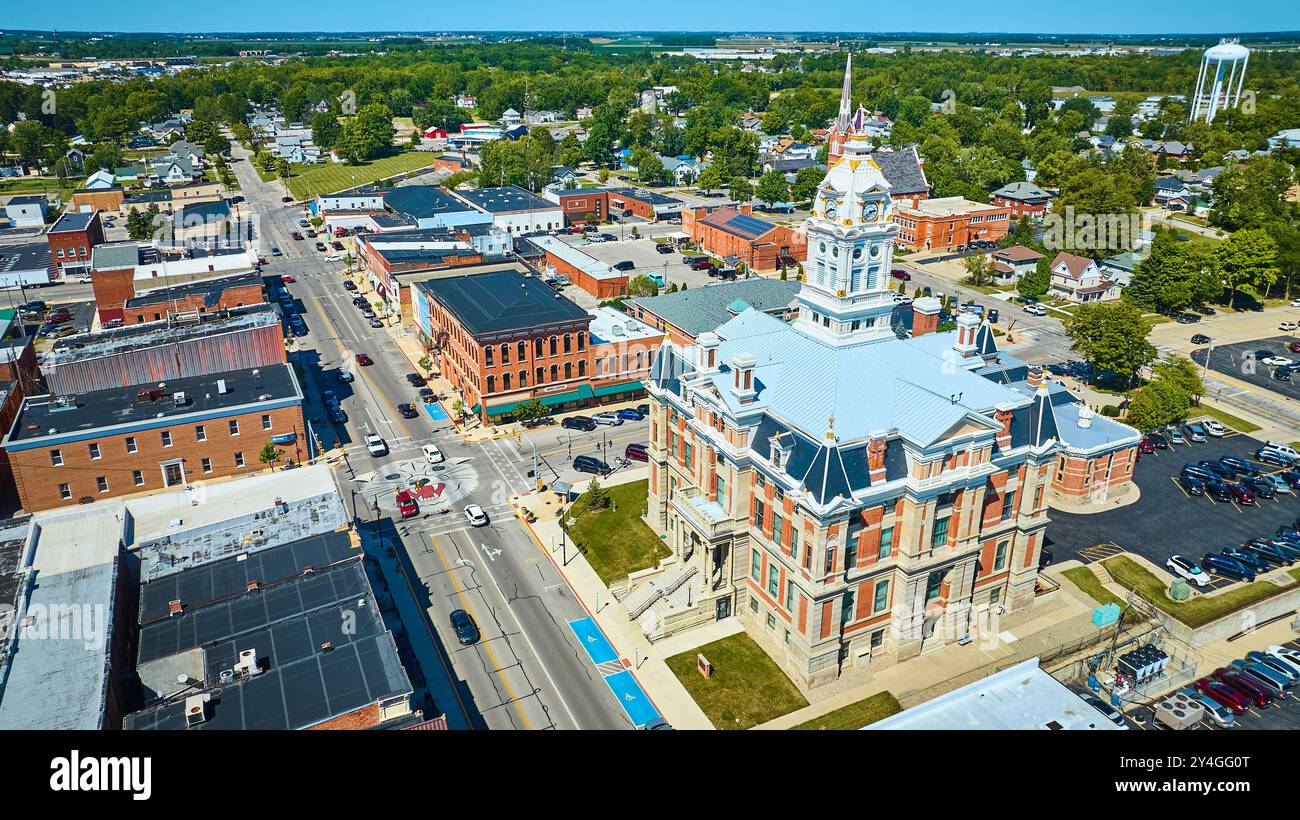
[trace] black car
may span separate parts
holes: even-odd
[[[595,421],[589,417],[583,416],[573,416],[562,419],[561,424],[562,428],[586,431],[591,431],[595,430],[597,426]]]
[[[318,241],[314,244],[315,250],[323,252],[327,250],[327,246],[322,242]]]
[[[667,244],[660,244],[656,246],[656,251],[661,254],[671,254],[675,252],[674,246]]]
[[[414,405],[409,403],[401,403],[397,405],[398,413],[404,418],[409,419],[418,417],[418,412]]]
[[[329,412],[332,420],[333,421],[340,424],[346,423],[348,418],[345,411],[340,407],[332,407]]]
[[[1232,496],[1226,485],[1220,479],[1202,479],[1205,494],[1209,495],[1214,501],[1232,501]]]
[[[1236,473],[1232,468],[1217,461],[1209,460],[1203,460],[1198,464],[1221,479],[1231,481],[1235,481],[1237,477]]]
[[[477,642],[480,637],[479,629],[471,616],[465,610],[457,609],[450,614],[450,622],[457,639],[462,645],[469,645]]]
[[[1212,340],[1207,335],[1198,333],[1193,335],[1190,340],[1194,344],[1207,344]]]
[[[650,404],[640,404],[636,406],[637,411],[641,413],[644,416],[648,417],[650,413]]]
[[[356,284],[349,280],[350,281],[344,281],[343,286],[345,290],[354,291],[358,288]]]
[[[1189,324],[1199,322],[1201,317],[1192,313],[1182,313],[1177,318],[1176,322],[1183,324]]]
[[[574,469],[580,472],[596,474],[603,476],[607,475],[611,472],[611,468],[603,461],[591,456],[580,455],[574,458],[573,465]]]
[[[611,267],[616,270],[623,271],[629,271],[635,268],[634,262],[627,260],[623,260],[612,265]]]
[[[426,379],[417,373],[412,372],[405,375],[405,377],[409,384],[414,387],[424,387],[427,383]]]
[[[1271,482],[1265,479],[1254,477],[1247,477],[1242,479],[1242,483],[1254,493],[1257,497],[1268,499],[1274,498],[1275,492],[1274,488]]]
[[[436,394],[429,388],[425,387],[418,391],[418,396],[423,403],[430,404],[436,400]]]
[[[1202,480],[1193,476],[1183,474],[1179,476],[1178,481],[1180,485],[1189,496],[1204,496],[1204,484]]]

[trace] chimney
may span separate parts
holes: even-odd
[[[697,339],[697,356],[696,365],[701,372],[715,372],[718,368],[719,363],[717,357],[720,340],[718,336],[711,332],[700,333]]]
[[[1077,420],[1077,426],[1082,429],[1090,428],[1095,412],[1090,408],[1085,406],[1080,408]]]
[[[937,331],[941,306],[939,300],[933,297],[920,297],[913,302],[913,311],[912,334],[913,338]]]
[[[757,392],[754,380],[754,369],[757,363],[756,357],[748,353],[739,353],[734,356],[731,362],[733,381],[731,392],[742,404],[749,404],[756,398]]]
[[[885,461],[886,445],[886,430],[873,430],[870,435],[867,449],[869,473],[869,484],[874,485],[885,481],[886,477]]]
[[[966,360],[976,355],[977,349],[977,338],[980,322],[979,317],[972,312],[967,311],[958,315],[956,320],[957,328],[957,338],[953,346],[954,351]]]
[[[1043,382],[1043,370],[1041,367],[1031,366],[1028,371],[1027,382],[1028,387],[1033,391],[1037,391],[1040,386]]]
[[[1001,429],[996,435],[997,450],[1008,450],[1011,446],[1011,436],[1010,427],[1013,414],[1012,407],[1008,404],[1000,403],[995,406],[995,420],[1001,425]]]

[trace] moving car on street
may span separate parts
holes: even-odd
[[[415,517],[419,512],[418,504],[415,497],[407,490],[403,489],[398,492],[396,498],[399,513],[402,518],[408,518]]]
[[[473,527],[487,526],[490,523],[488,517],[484,510],[478,504],[470,504],[464,508],[464,514],[469,524]]]
[[[365,436],[365,444],[367,449],[371,456],[376,457],[385,455],[388,451],[387,445],[383,438],[373,433]]]
[[[476,643],[481,637],[477,626],[472,617],[464,609],[456,609],[450,615],[450,622],[454,633],[459,643],[463,645],[470,645]]]

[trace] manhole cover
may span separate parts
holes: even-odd
[[[389,474],[384,477],[386,481],[387,480],[392,481],[399,480],[402,476],[399,474]]]
[[[431,469],[434,472],[439,472],[443,471],[448,468],[444,466],[439,465],[435,466],[432,466]]]

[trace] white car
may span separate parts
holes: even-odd
[[[1269,366],[1280,367],[1294,364],[1294,360],[1286,357],[1278,356],[1271,356],[1261,359],[1262,363]]]
[[[1278,329],[1284,331],[1289,332],[1297,330],[1300,326],[1296,322],[1290,321],[1284,321],[1279,324]]]
[[[592,415],[592,418],[596,423],[611,426],[618,426],[623,423],[623,419],[614,412],[603,412]]]
[[[1300,307],[1300,298],[1295,298],[1290,301],[1290,307]]]
[[[1201,422],[1207,434],[1213,437],[1224,437],[1228,431],[1219,421],[1212,419],[1207,419]]]
[[[329,254],[324,257],[324,261],[333,262],[340,261],[342,257],[337,254]]]
[[[78,284],[91,284],[93,280],[90,275],[80,275],[75,278],[74,282]]]
[[[439,463],[445,461],[445,456],[435,444],[427,444],[422,447],[423,453],[428,463]]]
[[[910,304],[914,301],[912,298],[902,294],[896,294],[893,298],[893,304]]]
[[[1291,648],[1278,645],[1269,645],[1266,650],[1268,654],[1278,659],[1294,670],[1298,674],[1300,674],[1300,651]]]
[[[464,514],[470,525],[474,527],[486,526],[490,523],[488,517],[483,509],[478,504],[470,504],[464,508]]]
[[[1184,578],[1198,587],[1205,587],[1210,585],[1210,580],[1200,567],[1180,555],[1175,555],[1166,561],[1166,567],[1176,574]]]
[[[1044,306],[1037,304],[1029,304],[1024,307],[1023,312],[1038,316],[1044,316],[1047,314],[1047,310]]]
[[[385,455],[388,451],[387,445],[383,438],[375,434],[368,434],[365,438],[365,444],[368,451],[372,456],[380,456]]]

